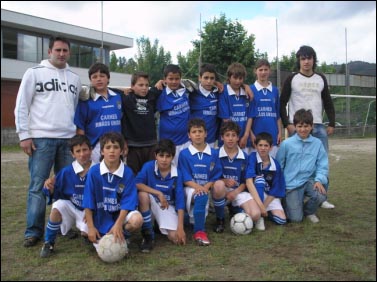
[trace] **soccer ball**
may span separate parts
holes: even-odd
[[[124,258],[128,251],[127,243],[125,242],[121,243],[119,242],[115,242],[113,234],[107,234],[102,237],[99,241],[98,245],[96,249],[98,254],[101,259],[105,262],[111,263],[112,262],[116,262]]]
[[[230,228],[233,233],[237,235],[244,235],[249,234],[252,230],[253,226],[253,222],[251,218],[248,214],[244,213],[236,213],[231,219],[230,224]]]

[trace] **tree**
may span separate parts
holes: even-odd
[[[152,46],[149,38],[142,37],[136,40],[138,48],[138,52],[135,57],[136,69],[138,71],[143,71],[149,74],[150,80],[151,85],[153,85],[159,80],[163,78],[163,70],[165,66],[171,63],[171,56],[170,52],[165,52],[163,47],[159,47],[157,38]]]
[[[243,64],[248,69],[248,73],[252,74],[252,67],[255,62],[254,51],[255,39],[254,35],[247,36],[247,33],[243,26],[237,21],[228,20],[223,13],[218,20],[216,17],[212,22],[205,23],[204,30],[201,35],[202,58],[201,63],[212,63],[216,65],[217,70],[220,75],[220,80],[226,80],[226,70],[231,63],[238,62]],[[178,58],[178,61],[181,65],[183,73],[187,72],[191,77],[193,71],[196,75],[194,76],[198,78],[198,65],[200,49],[200,40],[196,40],[192,42],[195,50],[188,52],[186,59],[181,54]],[[247,81],[252,82],[249,75],[246,80]]]
[[[110,61],[110,67],[109,65],[110,71],[114,72],[118,70],[118,60],[116,56],[115,52],[111,52]]]

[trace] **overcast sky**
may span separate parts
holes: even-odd
[[[319,62],[325,62],[329,64],[336,62],[340,64],[346,62],[346,40],[347,42],[347,61],[364,61],[376,64],[376,1],[350,1],[338,2],[324,1],[308,2],[286,1],[282,2],[266,1],[255,2],[251,1],[163,1],[159,2],[137,1],[118,2],[108,1],[103,1],[103,31],[114,34],[134,38],[134,48],[115,51],[118,56],[124,56],[128,59],[135,56],[137,52],[136,39],[143,36],[147,37],[153,42],[158,38],[160,46],[171,53],[173,62],[177,63],[176,56],[179,51],[185,56],[188,50],[193,50],[192,41],[199,39],[200,28],[215,17],[219,18],[224,13],[227,19],[238,20],[249,34],[255,34],[255,47],[262,53],[267,52],[270,60],[276,57],[278,49],[279,59],[284,55],[289,56],[292,51],[296,51],[302,45],[311,45],[316,51]],[[1,8],[89,28],[101,31],[101,1],[77,1],[73,2],[59,1],[35,1],[31,2],[17,1],[13,2],[1,1]],[[278,26],[278,45],[276,39],[276,26]]]

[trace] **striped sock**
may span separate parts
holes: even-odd
[[[60,229],[60,226],[62,221],[58,222],[53,222],[49,219],[46,227],[45,236],[45,242],[48,242],[54,244],[55,240]]]
[[[224,216],[224,212],[225,202],[226,204],[225,198],[218,199],[214,199],[213,197],[213,202],[216,214],[216,217],[220,219],[224,219],[225,215]]]

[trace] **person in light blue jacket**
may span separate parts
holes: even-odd
[[[283,141],[277,153],[276,158],[280,164],[283,171],[286,183],[286,196],[284,204],[288,220],[292,222],[301,222],[305,216],[313,223],[319,222],[319,218],[316,215],[317,209],[327,198],[328,175],[329,171],[328,157],[325,149],[320,139],[312,136],[311,132],[313,128],[313,116],[311,110],[300,109],[296,111],[293,120],[296,132],[293,136]]]

